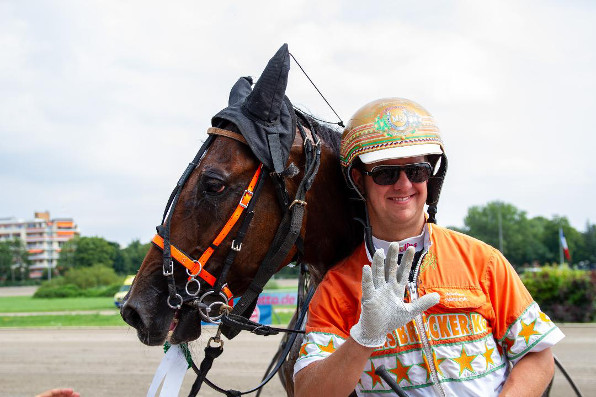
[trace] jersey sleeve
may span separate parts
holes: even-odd
[[[529,352],[537,352],[553,346],[565,336],[562,332],[539,307],[534,301],[514,269],[498,250],[493,249],[487,273],[487,280],[489,284],[488,290],[495,316],[493,329],[494,335],[509,360],[514,364]]]
[[[327,275],[316,291],[309,308],[306,332],[294,370],[294,377],[298,371],[314,362],[326,358],[341,346],[349,336],[350,329],[358,320],[360,312],[360,279],[347,279],[343,274],[331,271]],[[352,288],[358,288],[355,292]]]

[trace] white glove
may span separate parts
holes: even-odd
[[[386,261],[382,250],[376,250],[373,259],[372,268],[367,265],[363,266],[362,275],[362,298],[360,319],[350,330],[351,337],[362,346],[371,347],[379,347],[385,343],[387,334],[405,325],[422,312],[435,305],[440,301],[439,293],[428,294],[410,303],[404,303],[403,298],[415,251],[413,247],[407,249],[398,268],[399,243],[391,243],[388,249]],[[386,273],[385,266],[389,267]]]

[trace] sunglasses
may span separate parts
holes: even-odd
[[[379,185],[391,185],[396,183],[399,179],[402,170],[404,171],[408,179],[413,183],[421,183],[426,181],[430,178],[432,171],[430,163],[426,162],[420,162],[422,163],[417,163],[402,165],[383,165],[374,167],[371,171],[362,170],[364,174],[371,176],[374,182]]]

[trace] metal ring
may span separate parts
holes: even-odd
[[[197,260],[194,261],[194,263],[199,265],[199,269],[195,274],[191,273],[190,269],[187,267],[185,268],[186,270],[187,275],[191,277],[195,277],[197,275],[201,273],[203,267],[201,263]]]
[[[178,299],[179,299],[180,303],[178,305],[174,306],[171,304],[170,300],[172,296],[168,296],[167,301],[168,306],[173,309],[177,310],[181,308],[183,301],[182,297],[178,294],[177,293],[174,297]]]
[[[216,316],[211,316],[209,315],[214,305],[218,304],[221,305],[226,305],[229,301],[227,297],[221,290],[218,294],[222,299],[222,301],[215,301],[207,305],[207,310],[199,308],[199,312],[201,316],[206,321],[212,323],[219,324],[220,320],[223,315],[223,313]],[[207,296],[216,292],[214,290],[210,290],[206,292],[198,299],[201,304]]]
[[[187,281],[187,282],[185,286],[185,290],[188,295],[193,297],[198,295],[200,291],[201,288],[200,283],[196,278],[192,277]],[[189,292],[189,285],[194,281],[197,285],[197,290],[193,293]]]

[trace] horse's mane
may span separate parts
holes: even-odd
[[[341,129],[333,124],[326,122],[322,122],[322,120],[318,119],[314,116],[303,111],[299,109],[296,109],[296,113],[299,117],[303,118],[306,122],[306,126],[312,125],[316,131],[316,133],[328,146],[332,148],[334,153],[339,157],[340,144],[341,138]]]

